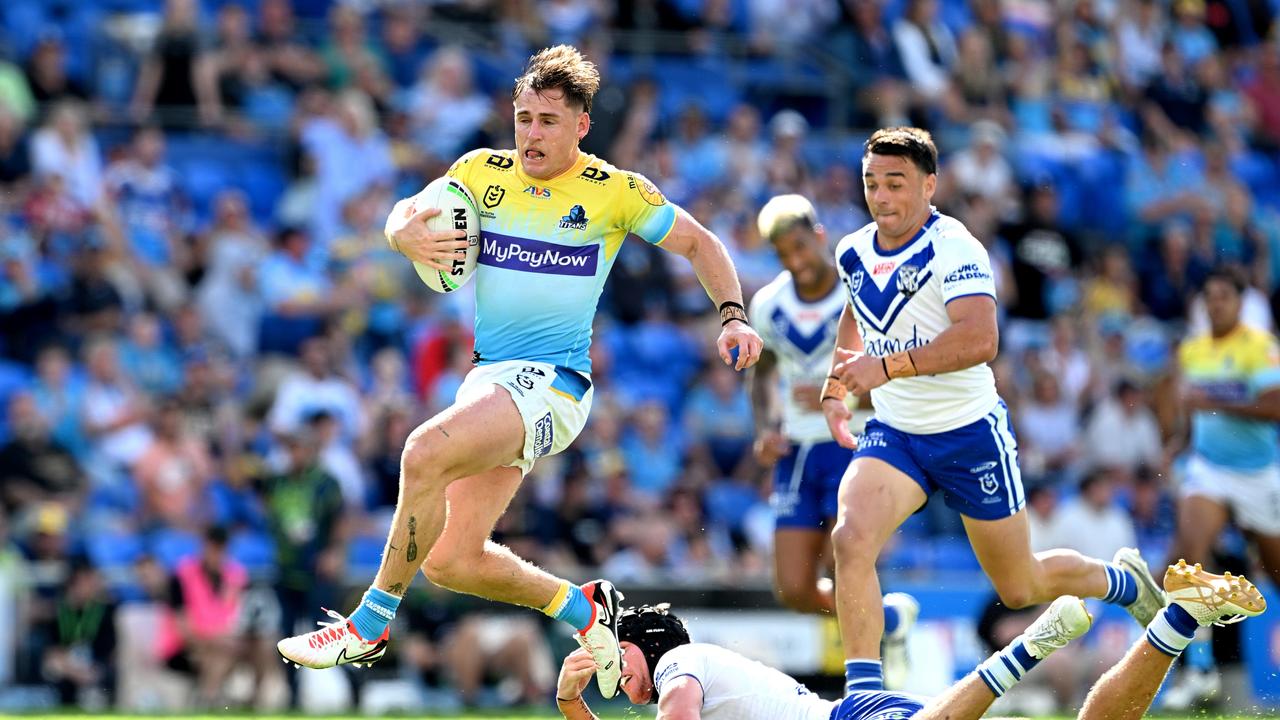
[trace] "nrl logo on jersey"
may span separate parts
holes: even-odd
[[[909,298],[919,291],[919,267],[914,265],[904,265],[898,270],[897,283],[897,288],[901,294]]]

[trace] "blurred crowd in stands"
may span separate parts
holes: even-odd
[[[57,687],[57,700],[161,707],[166,701],[139,668],[164,668],[190,678],[189,698],[213,707],[237,668],[279,682],[273,639],[326,608],[350,607],[348,579],[371,575],[396,498],[400,449],[412,427],[450,403],[472,360],[468,294],[432,295],[381,237],[385,212],[473,146],[511,146],[510,81],[530,51],[560,41],[584,47],[605,73],[585,148],[646,175],[727,243],[748,296],[781,269],[755,229],[755,211],[773,193],[800,192],[812,198],[832,242],[868,221],[858,182],[862,139],[877,125],[912,123],[932,129],[942,151],[938,207],[962,220],[990,250],[999,278],[1003,345],[995,370],[1015,420],[1037,547],[1069,546],[1098,557],[1135,543],[1159,564],[1170,538],[1179,428],[1167,384],[1173,345],[1204,323],[1198,285],[1210,267],[1233,262],[1249,275],[1245,321],[1271,329],[1280,289],[1280,25],[1268,0],[554,0],[306,1],[4,0],[0,17],[0,608],[23,619],[1,633],[0,682]],[[751,457],[753,425],[743,379],[714,360],[715,312],[687,266],[642,243],[624,243],[600,309],[592,351],[596,402],[588,428],[567,453],[538,464],[495,537],[568,578],[610,577],[618,585],[767,584],[772,530],[768,475]],[[398,663],[425,688],[452,687],[451,702],[484,702],[485,673],[501,671],[507,701],[539,699],[552,679],[536,614],[495,632],[443,598],[418,597]],[[919,577],[978,570],[955,517],[930,504],[883,559],[886,571]],[[164,628],[157,634],[119,633],[117,627]],[[117,644],[134,665],[111,662]]]

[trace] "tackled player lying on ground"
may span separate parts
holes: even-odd
[[[1025,632],[936,699],[889,691],[855,691],[840,701],[823,700],[786,674],[716,645],[692,642],[684,623],[663,605],[628,609],[619,615],[619,634],[624,660],[621,688],[633,705],[657,704],[659,720],[690,719],[793,720],[977,720],[1002,695],[1053,652],[1086,633],[1093,621],[1079,597],[1060,596]],[[1172,664],[1190,642],[1198,627],[1230,623],[1261,614],[1267,606],[1264,597],[1246,578],[1211,574],[1198,565],[1179,564],[1168,567],[1163,583],[1169,604],[1160,610],[1124,657],[1091,688],[1079,716],[1080,720],[1130,720],[1144,715]],[[580,695],[597,668],[589,652],[578,650],[564,658],[557,687],[557,706],[567,720],[596,718]]]

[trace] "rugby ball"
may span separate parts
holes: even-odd
[[[387,219],[384,232],[393,249],[392,234],[406,226],[410,222],[423,222],[430,231],[461,230],[466,232],[467,247],[465,251],[458,251],[449,271],[441,271],[418,262],[413,263],[418,276],[430,289],[442,293],[451,293],[466,284],[475,271],[480,247],[480,220],[476,203],[468,188],[455,178],[445,176],[434,180],[416,195],[398,202]],[[416,215],[427,208],[439,208],[441,213],[432,217],[415,219]]]

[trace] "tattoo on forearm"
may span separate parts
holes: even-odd
[[[408,521],[409,537],[406,550],[406,561],[411,562],[415,561],[418,554],[418,550],[416,540],[416,518],[411,516]]]
[[[404,592],[404,585],[401,583],[395,583],[389,588],[389,592],[393,594],[402,595]]]

